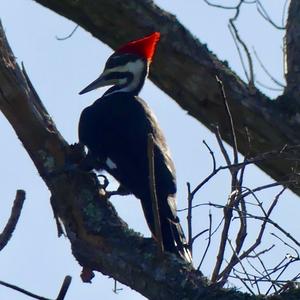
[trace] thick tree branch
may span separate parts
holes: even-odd
[[[71,243],[73,254],[81,265],[85,268],[99,271],[129,286],[150,299],[194,299],[209,300],[214,299],[225,300],[229,299],[252,300],[257,298],[231,290],[224,290],[208,285],[199,272],[195,271],[190,265],[178,260],[174,255],[167,253],[160,255],[156,243],[151,239],[143,238],[131,230],[127,226],[118,216],[112,205],[99,191],[101,187],[96,176],[92,174],[76,170],[63,172],[65,164],[70,154],[71,149],[59,133],[24,72],[20,70],[5,38],[4,32],[0,23],[0,108],[13,127],[36,166],[39,172],[52,194],[52,204],[56,215],[63,222],[66,233]],[[297,290],[291,292],[299,296]],[[276,297],[280,300],[284,298]]]
[[[300,93],[300,35],[300,2],[297,0],[291,0],[288,17],[287,24],[286,40],[287,70],[288,72],[286,77],[287,81],[287,85],[286,90],[287,95],[292,98],[291,101],[295,101],[297,106],[300,106],[300,101],[299,97]]]
[[[245,133],[245,127],[251,136],[253,154],[282,149],[283,145],[291,145],[300,144],[299,129],[298,106],[289,110],[290,101],[286,97],[282,97],[277,101],[272,101],[255,89],[249,90],[247,85],[223,63],[180,24],[174,16],[160,9],[150,0],[134,0],[130,1],[116,0],[79,1],[67,0],[35,0],[35,1],[72,20],[90,32],[94,36],[113,48],[117,47],[124,42],[144,35],[155,30],[160,31],[162,35],[161,41],[154,61],[150,77],[155,84],[173,98],[181,107],[211,130],[218,124],[223,139],[231,145],[230,128],[226,121],[226,113],[215,77],[216,75],[223,81],[235,124],[239,151],[244,154],[248,152],[248,139]],[[256,164],[276,180],[281,180],[283,176],[290,173],[294,163],[287,160],[266,160]],[[293,191],[300,195],[300,190],[292,186]],[[296,156],[300,158],[300,154],[298,151]],[[298,0],[291,1],[297,4]]]
[[[192,266],[176,259],[174,255],[168,253],[158,256],[159,251],[155,242],[151,239],[143,238],[131,230],[127,226],[118,216],[111,204],[99,192],[100,186],[96,175],[79,171],[62,172],[63,168],[69,156],[70,148],[59,133],[34,90],[25,75],[19,68],[5,38],[2,27],[0,27],[0,108],[13,127],[33,161],[52,194],[51,201],[57,217],[61,219],[64,225],[66,233],[71,243],[73,254],[82,266],[91,270],[96,270],[108,275],[138,291],[150,299],[210,299],[214,296],[221,300],[232,299],[238,295],[244,299],[248,299],[248,296],[233,291],[221,290],[209,287],[199,272],[195,271]]]
[[[0,28],[0,108],[15,130],[52,194],[51,200],[57,216],[63,221],[66,232],[71,242],[73,253],[81,265],[90,269],[100,271],[135,289],[151,299],[182,299],[188,294],[192,295],[204,288],[204,284],[199,273],[193,271],[191,265],[186,265],[176,259],[171,255],[165,254],[161,260],[157,260],[157,245],[150,239],[143,239],[139,235],[128,229],[127,225],[118,217],[113,207],[99,192],[99,183],[96,175],[78,171],[61,173],[68,156],[70,148],[60,134],[35,93],[30,87],[23,73],[19,68],[5,38],[2,28]],[[180,291],[184,281],[185,288]],[[193,277],[186,283],[189,276]]]

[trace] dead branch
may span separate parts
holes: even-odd
[[[217,255],[217,259],[212,275],[211,280],[214,284],[218,280],[220,271],[224,258],[224,256],[227,240],[228,235],[231,221],[235,198],[235,194],[231,194],[226,205],[223,210],[224,218],[224,224],[221,236],[218,253]]]
[[[248,279],[248,280],[252,281],[250,279],[250,276],[246,270],[246,269],[243,264],[242,260],[239,258],[238,254],[235,250],[235,248],[234,248],[230,239],[228,239],[228,244],[229,244],[234,256],[235,256],[238,261],[238,262],[241,266],[244,272],[244,273]],[[248,289],[252,295],[254,295],[256,294],[252,291],[253,290],[248,288]]]
[[[247,127],[252,138],[252,153],[264,153],[272,150],[281,149],[285,144],[290,145],[300,144],[300,139],[297,133],[299,125],[298,119],[294,117],[296,110],[291,110],[291,114],[287,118],[286,111],[290,103],[297,103],[298,93],[291,93],[290,102],[284,97],[279,100],[271,101],[256,89],[250,92],[247,85],[223,63],[211,53],[181,25],[175,17],[155,5],[152,1],[138,0],[109,2],[105,0],[99,0],[96,5],[85,1],[76,2],[75,6],[66,0],[37,0],[35,1],[70,19],[113,48],[129,40],[142,36],[151,31],[158,30],[164,29],[158,52],[151,71],[150,78],[185,110],[191,115],[205,124],[210,130],[214,131],[215,124],[219,123],[221,135],[227,143],[231,143],[228,125],[221,122],[226,119],[220,94],[216,93],[217,87],[215,79],[216,73],[222,79],[226,87],[237,130],[237,135],[239,151],[246,155],[248,151],[248,142],[242,129]],[[263,160],[255,163],[276,180],[282,180],[282,175],[289,173],[293,162],[289,161],[272,160],[268,161]],[[297,195],[300,191],[295,186],[290,187]],[[118,35],[115,34],[115,28],[122,28]],[[299,151],[294,153],[300,158]],[[294,11],[296,17],[298,11]],[[272,132],[272,139],[269,133]],[[298,49],[295,53],[299,53]]]
[[[256,0],[256,4],[257,10],[261,16],[275,28],[279,30],[284,30],[286,29],[285,26],[280,26],[275,23],[269,15],[267,11],[262,4],[260,0]],[[284,8],[283,11],[284,13]]]
[[[212,231],[212,215],[210,211],[209,214],[209,224],[208,241],[202,257],[200,262],[197,268],[197,270],[201,270],[200,269],[205,258],[211,243]]]
[[[274,83],[280,87],[282,91],[285,86],[285,85],[275,78],[267,69],[258,55],[255,49],[256,48],[253,48],[253,52],[262,69],[265,73],[273,82]]]
[[[56,36],[56,39],[60,41],[63,41],[68,39],[71,38],[79,27],[79,25],[76,25],[72,31],[71,32],[71,33],[64,37],[60,37]]]
[[[40,296],[30,292],[26,290],[15,285],[10,284],[3,281],[0,281],[0,284],[7,287],[17,291],[30,297],[35,299],[42,300],[51,300],[51,299]],[[64,300],[72,279],[71,276],[66,276],[63,282],[59,293],[56,299],[54,300]]]
[[[5,247],[12,236],[20,216],[24,201],[25,201],[25,191],[21,190],[17,190],[15,199],[12,207],[11,214],[7,223],[4,229],[0,235],[0,251]]]
[[[203,144],[205,145],[209,152],[209,153],[211,156],[213,162],[213,166],[212,171],[213,173],[216,169],[216,160],[214,154],[214,153],[206,142],[207,141],[203,140]]]
[[[72,280],[72,277],[70,276],[66,276],[64,280],[59,293],[56,299],[57,300],[63,300],[65,297]]]
[[[233,147],[233,164],[237,164],[238,162],[238,151],[237,140],[236,135],[235,128],[232,116],[227,99],[226,92],[225,94],[225,89],[223,83],[217,75],[216,78],[216,79],[219,86],[224,104],[226,113],[228,120],[229,125],[230,123],[230,130]],[[227,157],[228,157],[228,155],[224,155]],[[228,163],[231,164],[231,163],[232,162]]]
[[[229,28],[231,33],[233,37],[238,50],[239,54],[246,77],[248,81],[249,88],[252,90],[254,89],[254,74],[253,63],[251,55],[249,50],[245,42],[241,38],[237,28],[234,23],[239,15],[240,11],[239,7],[238,7],[235,15],[233,18],[229,19]],[[246,55],[248,61],[249,71],[249,75],[248,73],[243,62],[242,56],[240,52],[238,44],[240,44],[242,47]],[[244,2],[242,1],[241,0],[240,4]]]
[[[258,234],[255,242],[246,250],[239,256],[235,258],[233,256],[231,260],[222,272],[215,278],[217,279],[221,279],[222,277],[222,282],[226,282],[229,275],[233,268],[238,262],[243,260],[245,258],[252,252],[260,245],[263,234],[264,234],[267,223],[270,223],[269,217],[277,203],[279,198],[285,190],[285,188],[283,188],[276,196],[266,215],[263,220],[263,223],[261,224],[261,228]]]
[[[191,266],[175,259],[172,254],[166,253],[158,260],[157,244],[151,239],[143,238],[128,228],[125,222],[119,218],[111,203],[98,192],[101,188],[97,175],[76,169],[63,171],[72,150],[57,130],[54,123],[35,93],[31,89],[23,72],[18,66],[6,40],[2,27],[0,27],[0,109],[12,126],[51,192],[51,201],[56,214],[64,225],[65,232],[70,241],[73,255],[82,266],[88,269],[101,272],[114,278],[120,282],[127,285],[151,299],[158,299],[157,295],[164,299],[174,299],[193,298],[207,285],[201,276],[200,272],[196,272]],[[220,299],[224,299],[226,293],[220,291]],[[156,274],[162,274],[158,280]],[[169,280],[172,276],[173,280]]]
[[[193,237],[192,230],[192,210],[193,196],[191,192],[191,187],[189,182],[187,182],[188,198],[187,217],[188,236],[188,243],[189,249],[192,255],[193,253],[193,246],[192,235]]]

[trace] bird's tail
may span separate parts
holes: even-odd
[[[161,229],[162,239],[164,250],[175,254],[186,261],[192,264],[192,257],[182,228],[178,217],[176,211],[176,207],[174,195],[170,195],[166,198],[169,200],[158,201],[159,209],[159,213]],[[143,210],[148,224],[154,238],[156,238],[154,219],[154,215],[152,212],[151,201],[142,201]]]
[[[187,262],[192,263],[192,257],[182,228],[179,219],[177,215],[172,214],[171,218],[160,212],[161,229],[164,248],[166,251],[174,253],[179,256]]]

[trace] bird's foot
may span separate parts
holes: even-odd
[[[129,190],[125,187],[123,185],[119,185],[118,189],[115,191],[107,191],[107,195],[109,199],[110,197],[115,195],[122,196],[130,195],[131,194]]]
[[[97,175],[98,178],[102,178],[103,179],[102,183],[99,179],[99,182],[100,188],[106,190],[107,186],[109,185],[109,181],[107,177],[105,175],[101,174]]]

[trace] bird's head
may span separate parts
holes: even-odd
[[[111,92],[118,91],[138,93],[142,87],[145,79],[148,73],[149,66],[155,51],[156,45],[160,37],[160,32],[155,32],[150,35],[145,37],[128,43],[119,48],[111,55],[107,61],[103,72],[99,77],[80,92],[79,94],[83,94],[97,88],[112,85],[114,85]]]

